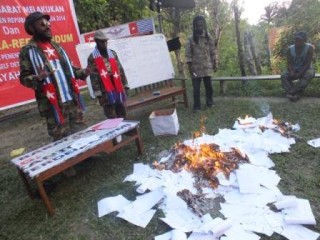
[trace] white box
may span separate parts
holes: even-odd
[[[165,109],[161,110],[156,110],[151,113],[149,117],[149,121],[150,121],[153,133],[155,136],[162,135],[177,135],[179,130],[179,123],[177,114],[176,109]]]

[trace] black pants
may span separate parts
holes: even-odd
[[[205,92],[206,102],[207,106],[211,106],[213,103],[213,90],[212,86],[211,77],[209,76],[204,76],[206,77],[198,78],[192,78],[193,92],[194,103],[193,108],[197,110],[202,108],[201,107],[200,94],[201,80],[203,79],[204,84],[205,88]]]

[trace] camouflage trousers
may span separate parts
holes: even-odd
[[[64,118],[64,124],[61,125],[56,123],[53,111],[48,111],[46,115],[46,119],[48,134],[52,137],[54,141],[56,141],[71,134],[84,129],[87,127],[85,123],[84,125],[83,118],[83,114],[82,112],[76,105],[73,101],[69,101],[71,102],[64,103],[61,108],[61,111]]]
[[[304,90],[310,82],[315,75],[315,71],[311,66],[304,74],[300,79],[293,79],[293,78],[289,76],[289,72],[287,70],[285,71],[281,74],[281,80],[282,86],[286,93],[289,94],[296,95],[296,94],[300,95]],[[296,82],[294,81],[297,80]]]
[[[116,118],[126,118],[126,110],[124,104],[125,103],[121,103],[109,104],[105,101],[104,97],[98,97],[98,101],[100,105],[101,106],[102,106],[105,116],[109,119]]]

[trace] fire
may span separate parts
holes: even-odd
[[[274,131],[279,132],[282,136],[287,137],[291,137],[293,134],[294,128],[292,124],[288,122],[284,122],[280,120],[276,119],[273,119],[272,124],[275,126],[271,128],[264,126],[260,126],[260,128],[263,132],[266,129],[270,128],[271,129]]]
[[[202,115],[200,118],[200,125],[199,129],[201,130],[193,132],[193,139],[197,138],[201,136],[205,133],[206,133],[205,121],[207,120],[207,117]]]
[[[252,117],[248,115],[246,115],[244,119],[239,117],[238,116],[237,120],[240,125],[244,125],[253,124],[255,121],[256,120]]]
[[[211,187],[215,188],[218,187],[219,181],[216,174],[223,173],[226,179],[230,179],[229,178],[231,171],[238,168],[239,163],[244,162],[249,162],[248,158],[245,153],[244,153],[238,149],[234,148],[229,152],[224,152],[220,151],[219,145],[215,144],[201,144],[198,146],[188,146],[182,143],[176,143],[171,151],[169,160],[164,163],[153,162],[153,164],[156,169],[161,170],[165,169],[170,170],[177,172],[183,169],[194,172],[197,175],[202,177],[208,181]],[[194,139],[203,135],[206,131],[205,122],[208,119],[204,116],[201,116],[200,121],[200,130],[193,133],[193,137]]]
[[[159,170],[163,169],[167,169],[176,172],[180,171],[181,169],[185,169],[191,171],[204,178],[208,181],[211,187],[215,188],[218,186],[219,182],[218,178],[216,177],[218,173],[223,173],[228,180],[231,171],[238,168],[239,163],[244,162],[248,162],[247,156],[237,149],[233,149],[229,152],[221,152],[218,145],[214,144],[202,144],[196,147],[191,147],[183,144],[179,144],[173,149],[174,153],[171,159],[174,163],[164,164],[155,163],[154,166]]]

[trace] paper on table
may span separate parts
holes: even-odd
[[[99,136],[95,134],[93,135],[92,135],[88,137],[81,138],[75,141],[71,144],[71,147],[75,149],[79,149],[84,147],[90,143],[91,142],[93,142],[99,140]]]
[[[114,128],[118,126],[123,120],[123,118],[116,118],[112,119],[108,119],[97,125],[91,127],[93,128],[90,128],[94,130],[109,129]]]
[[[307,141],[308,144],[316,148],[320,147],[320,138],[316,138],[318,139],[315,139]]]
[[[99,201],[98,202],[98,216],[101,217],[111,212],[116,211],[120,211],[122,208],[130,203],[130,201],[125,198],[121,195],[116,195],[118,196],[105,198]]]

